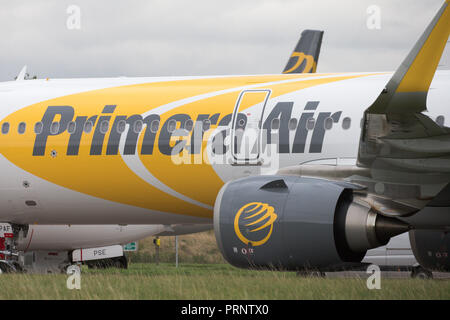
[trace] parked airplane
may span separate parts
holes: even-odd
[[[41,272],[45,273],[63,270],[74,261],[73,255],[78,253],[78,250],[84,250],[83,261],[88,262],[102,263],[105,265],[127,267],[127,260],[118,244],[123,245],[132,241],[136,241],[149,236],[172,236],[199,232],[212,229],[212,224],[196,224],[192,225],[127,225],[123,226],[113,225],[29,225],[27,230],[23,230],[16,241],[16,247],[20,254],[17,264],[11,266],[17,270],[25,270],[29,272]],[[304,30],[289,62],[293,64],[289,73],[312,73],[316,71],[311,68],[307,68],[307,59],[311,59],[317,65],[323,31]],[[24,66],[15,80],[20,81],[26,80],[28,66]],[[90,256],[86,253],[88,249],[94,252],[103,252],[103,254]],[[7,266],[3,266],[4,271],[8,270]],[[0,251],[3,247],[0,243]],[[2,238],[0,234],[0,242]]]
[[[4,179],[0,183],[0,216],[2,221],[14,223],[17,231],[29,224],[156,224],[211,223],[213,218],[217,241],[225,258],[234,265],[246,268],[279,268],[297,270],[303,268],[334,269],[360,262],[368,250],[386,244],[390,238],[412,229],[414,253],[421,265],[428,264],[433,268],[449,268],[446,248],[450,223],[449,206],[449,129],[445,127],[449,98],[450,71],[435,71],[450,31],[450,12],[447,0],[398,70],[393,73],[369,73],[200,77],[40,80],[0,84],[1,119],[0,166]],[[437,241],[423,241],[424,229],[435,231],[424,238]],[[327,165],[334,158],[335,166]]]

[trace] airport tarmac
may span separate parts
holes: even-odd
[[[360,271],[344,271],[342,272],[334,272],[326,273],[326,278],[355,278],[357,277],[362,278],[366,278],[370,276],[368,273]],[[387,279],[405,279],[411,277],[411,272],[407,271],[381,271],[381,277]],[[450,279],[450,273],[437,272],[433,272],[433,279]]]

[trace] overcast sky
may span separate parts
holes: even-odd
[[[29,74],[44,78],[190,75],[245,74],[280,73],[304,28],[325,30],[318,72],[367,71],[387,71],[396,69],[442,4],[443,0],[212,0],[124,0],[120,1],[104,0],[51,0],[15,1],[0,0],[0,27],[2,31],[0,57],[0,80],[13,80],[24,64],[28,65]],[[368,29],[367,18],[374,17],[366,12],[370,5],[377,5],[381,11],[380,29]],[[80,8],[80,29],[68,29],[67,20],[75,17],[66,11],[72,4]],[[450,59],[447,51],[442,62],[448,70]]]

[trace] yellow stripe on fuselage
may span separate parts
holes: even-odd
[[[31,128],[41,119],[48,106],[72,106],[76,112],[74,117],[100,115],[105,105],[117,105],[112,116],[123,115],[143,114],[168,103],[211,92],[260,84],[260,88],[272,89],[272,97],[314,86],[354,78],[362,76],[339,76],[327,78],[304,80],[318,75],[278,75],[268,76],[232,77],[182,80],[132,85],[96,90],[75,94],[37,103],[15,112],[2,121],[11,123],[12,127],[10,134],[0,136],[0,152],[10,161],[27,172],[60,186],[99,198],[129,205],[165,212],[202,217],[212,217],[212,211],[170,195],[144,181],[125,164],[121,155],[104,155],[110,132],[105,135],[102,155],[89,155],[94,129],[89,133],[83,133],[80,143],[79,153],[75,156],[65,155],[70,135],[67,131],[48,138],[44,156],[31,156],[36,135]],[[171,158],[160,153],[157,144],[159,133],[157,134],[153,155],[138,155],[149,172],[165,184],[180,193],[206,204],[212,205],[219,189],[223,183],[210,165],[177,166],[173,164]],[[186,113],[195,121],[198,115],[220,113],[220,118],[232,112],[241,89],[236,91],[193,102],[161,114],[161,125],[172,115],[178,113]],[[17,124],[25,121],[29,127],[25,134],[17,134]],[[290,79],[299,81],[289,83],[266,86],[265,83],[287,80]],[[136,150],[142,150],[142,133]],[[53,158],[50,151],[55,151],[57,155]]]

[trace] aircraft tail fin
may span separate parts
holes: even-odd
[[[288,61],[283,73],[315,73],[316,71],[319,56],[322,42],[323,35],[324,31],[310,30],[304,30],[301,35],[300,39]]]
[[[26,75],[27,71],[27,66],[25,65],[21,70],[17,77],[16,76],[16,81],[21,81],[25,80]]]

